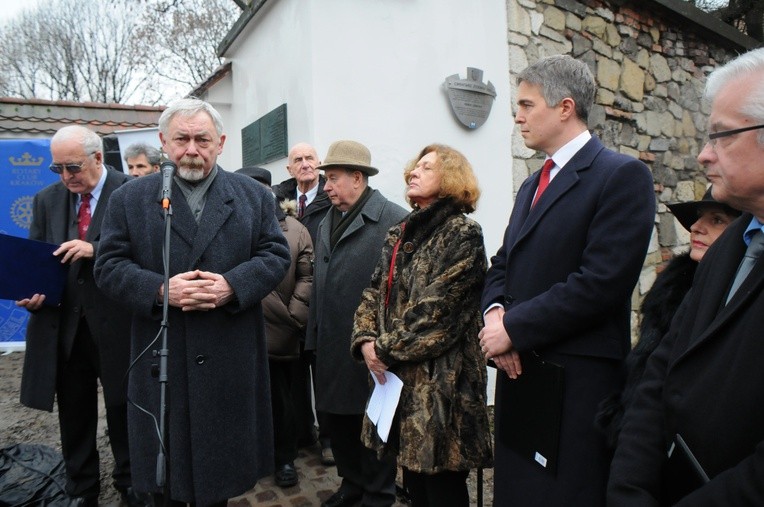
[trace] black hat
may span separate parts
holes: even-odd
[[[254,179],[268,186],[271,186],[272,178],[270,171],[261,167],[249,166],[240,169],[234,172],[255,178]]]
[[[723,203],[716,201],[712,195],[710,186],[701,200],[681,203],[667,204],[668,208],[684,228],[689,232],[691,227],[698,219],[700,214],[704,209],[711,208],[717,208],[732,216],[740,216],[741,212]]]

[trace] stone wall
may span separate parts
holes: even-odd
[[[636,330],[639,317],[637,310],[643,297],[666,262],[675,253],[688,250],[689,235],[669,212],[666,203],[700,199],[707,185],[703,169],[695,159],[705,142],[708,107],[702,100],[705,78],[711,70],[742,50],[738,45],[712,36],[689,20],[677,19],[676,15],[651,0],[629,2],[601,0],[507,0],[510,65],[513,98],[516,90],[516,73],[545,55],[568,54],[587,63],[596,77],[599,88],[589,121],[590,129],[599,136],[608,147],[641,159],[650,167],[654,178],[657,207],[654,232],[640,280],[634,291],[632,329]],[[543,158],[525,147],[517,130],[513,135],[513,171],[515,191],[527,176],[540,168]]]

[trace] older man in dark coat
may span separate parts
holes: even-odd
[[[43,189],[34,198],[30,239],[61,245],[55,253],[70,265],[63,299],[60,306],[42,306],[44,294],[17,302],[32,312],[26,335],[26,352],[21,389],[21,402],[28,407],[52,411],[55,392],[58,403],[62,448],[67,470],[67,492],[80,505],[96,505],[100,488],[99,460],[96,444],[97,422],[97,377],[103,386],[110,440],[115,459],[114,484],[129,503],[139,503],[131,491],[127,434],[126,389],[122,381],[129,362],[129,316],[117,302],[105,296],[96,286],[92,273],[94,253],[99,243],[103,218],[112,192],[129,180],[128,176],[104,165],[102,143],[98,135],[80,125],[61,128],[51,140],[52,170],[60,174],[61,181]]]
[[[705,166],[714,198],[744,212],[711,246],[698,267],[692,287],[664,339],[650,358],[634,399],[627,410],[612,465],[608,493],[609,506],[675,505],[685,507],[764,505],[764,371],[761,366],[764,355],[764,244],[764,47],[742,55],[710,74],[706,86],[706,96],[712,103],[709,121],[709,139],[697,159]]]
[[[219,505],[253,487],[258,479],[273,472],[273,440],[266,345],[260,301],[281,281],[289,264],[288,246],[275,217],[273,198],[267,190],[249,177],[225,172],[215,164],[225,140],[219,115],[211,105],[196,99],[184,99],[171,104],[159,119],[160,137],[165,153],[179,166],[172,184],[172,225],[169,260],[169,287],[164,287],[162,253],[165,221],[159,200],[163,174],[143,176],[113,195],[107,213],[95,269],[98,285],[132,311],[132,352],[135,365],[130,372],[128,396],[137,406],[129,411],[131,454],[135,487],[158,494],[156,472],[159,444],[154,420],[144,409],[158,417],[160,388],[156,378],[157,359],[150,352],[157,349],[164,292],[169,291],[168,437],[164,444],[169,456],[168,492],[173,502]]]
[[[370,150],[355,141],[337,141],[331,145],[323,165],[326,176],[325,190],[334,205],[319,226],[315,248],[314,280],[306,342],[306,348],[316,350],[316,409],[325,412],[338,472],[343,479],[340,489],[322,505],[329,507],[349,506],[362,499],[365,506],[388,506],[394,502],[395,464],[379,462],[374,453],[363,446],[360,439],[364,411],[368,393],[368,370],[352,358],[350,353],[353,319],[362,292],[368,285],[381,252],[388,228],[402,220],[408,214],[403,208],[389,201],[378,191],[368,187],[368,177],[379,172],[371,164]]]

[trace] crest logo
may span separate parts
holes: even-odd
[[[496,95],[495,87],[489,80],[487,84],[482,82],[484,72],[480,69],[467,67],[467,78],[461,80],[458,73],[447,77],[444,83],[453,112],[462,124],[471,129],[475,129],[483,125],[487,119]]]
[[[11,218],[18,227],[25,229],[30,229],[32,218],[32,210],[33,196],[22,196],[16,199],[11,206],[10,213]]]
[[[26,152],[22,154],[21,158],[9,157],[9,162],[14,166],[40,166],[43,162],[45,157],[33,158],[29,152]]]

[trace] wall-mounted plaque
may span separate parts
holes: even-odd
[[[471,129],[476,129],[485,123],[491,110],[496,94],[495,88],[491,82],[483,83],[483,71],[480,69],[467,67],[467,78],[461,79],[457,73],[447,77],[444,83],[453,112],[461,123]]]
[[[263,164],[288,156],[287,123],[287,104],[283,104],[241,130],[242,142],[242,160],[243,166],[250,166]]]

